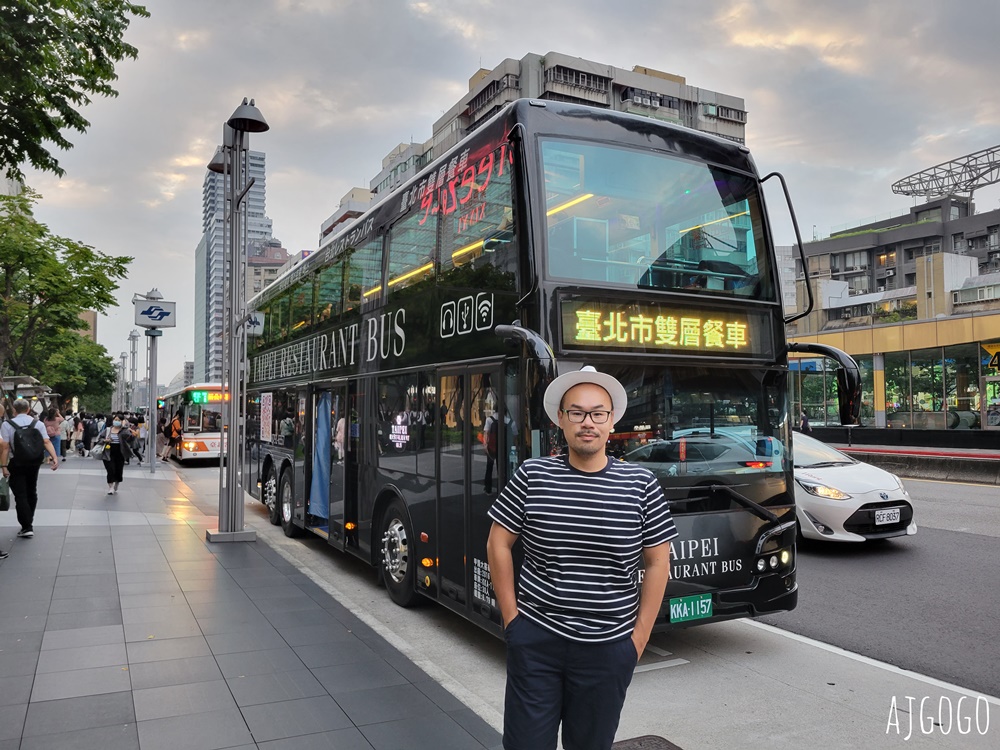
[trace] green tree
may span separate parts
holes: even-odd
[[[33,216],[32,208],[40,196],[30,188],[16,196],[0,196],[0,370],[7,374],[33,374],[41,371],[59,343],[61,332],[83,330],[86,324],[79,317],[84,310],[104,311],[117,304],[117,282],[125,277],[132,258],[109,256],[81,243],[54,235]]]
[[[39,348],[38,363],[28,365],[32,373],[37,373],[36,377],[55,392],[61,394],[64,403],[75,397],[79,399],[81,409],[94,410],[107,403],[109,408],[116,375],[115,366],[105,347],[82,336],[73,330],[51,331]]]
[[[49,141],[65,151],[73,145],[60,132],[67,128],[84,134],[90,124],[78,110],[90,103],[92,95],[118,96],[111,83],[117,79],[115,64],[126,58],[136,59],[138,53],[135,47],[122,41],[131,16],[149,17],[146,7],[122,0],[5,0],[0,6],[0,165],[9,177],[23,180],[22,165],[28,161],[36,168],[62,176],[65,172],[45,145]]]

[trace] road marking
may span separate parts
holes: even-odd
[[[902,477],[908,482],[919,482],[939,484],[948,484],[960,486],[977,486],[989,488],[994,488],[998,485],[992,484],[960,481],[937,480],[925,479],[910,477]]]
[[[690,663],[687,659],[677,658],[665,661],[660,661],[650,664],[646,664],[638,666],[634,669],[636,673],[677,666]],[[652,645],[647,644],[645,650],[661,657],[668,657],[673,655],[671,652]]]
[[[991,696],[889,664],[804,636],[766,624],[746,619],[739,619],[738,622],[824,650],[894,674],[912,679],[940,688],[975,698],[981,697],[985,700],[1000,707],[1000,698]]]

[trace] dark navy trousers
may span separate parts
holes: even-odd
[[[520,613],[507,627],[504,634],[507,645],[507,681],[505,699],[503,747],[507,750],[555,750],[559,726],[562,723],[562,739],[564,750],[608,750],[613,743],[625,697],[638,657],[630,637],[606,643],[581,643],[561,637],[527,619]]]

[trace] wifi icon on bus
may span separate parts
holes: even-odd
[[[488,330],[492,328],[493,324],[493,294],[483,292],[476,295],[476,330]]]

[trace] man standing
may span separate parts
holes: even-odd
[[[46,451],[52,460],[51,467],[53,471],[59,467],[59,458],[47,434],[44,424],[28,414],[29,404],[25,399],[18,399],[13,402],[14,417],[4,421],[0,427],[0,463],[4,476],[9,477],[9,487],[15,498],[17,518],[21,528],[16,537],[25,538],[33,537],[33,519],[37,503],[37,480],[42,459]],[[38,435],[31,434],[33,429]]]
[[[508,652],[503,745],[506,750],[555,750],[560,722],[565,750],[607,750],[612,745],[632,672],[649,638],[669,576],[669,541],[678,535],[658,481],[647,469],[606,456],[608,436],[627,408],[627,394],[617,379],[588,367],[559,376],[547,387],[543,401],[548,416],[563,430],[569,454],[523,462],[488,512],[494,521],[488,542],[488,557],[495,594],[502,613]],[[511,548],[519,537],[523,542],[524,560],[516,588]],[[640,595],[639,576],[640,561],[645,569]]]

